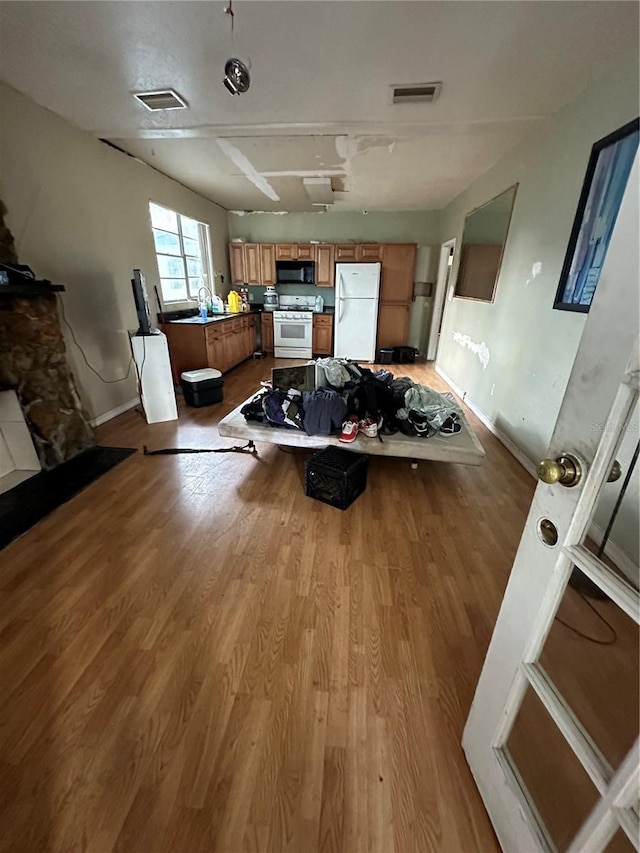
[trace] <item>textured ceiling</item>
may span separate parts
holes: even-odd
[[[232,37],[224,2],[0,2],[0,78],[43,105],[90,132],[115,144],[231,210],[313,210],[302,183],[304,176],[331,176],[337,210],[432,209],[445,205],[544,120],[598,77],[619,54],[637,48],[638,5],[630,2],[274,2],[235,2],[235,31]],[[443,80],[441,96],[434,104],[391,105],[389,84]],[[187,111],[152,114],[136,103],[130,93],[173,87],[190,103]],[[252,84],[248,94],[232,98],[221,84],[224,62],[233,54],[251,64]]]

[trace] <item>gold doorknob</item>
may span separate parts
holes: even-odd
[[[616,482],[621,477],[622,473],[622,469],[620,463],[615,459],[608,477],[607,482]]]
[[[552,485],[558,482],[565,487],[572,487],[578,484],[582,475],[582,469],[579,460],[575,457],[569,454],[564,454],[555,459],[544,459],[537,465],[537,475],[540,480],[547,484]]]

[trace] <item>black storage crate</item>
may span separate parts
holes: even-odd
[[[344,510],[366,489],[368,457],[335,447],[331,446],[315,453],[305,464],[305,495]]]
[[[390,348],[383,348],[379,350],[379,364],[391,364],[393,360],[394,350]]]
[[[409,346],[398,346],[393,348],[393,361],[396,363],[414,363],[417,352],[416,348]]]

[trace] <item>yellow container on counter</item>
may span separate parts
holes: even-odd
[[[240,295],[235,291],[230,291],[228,295],[228,300],[229,308],[231,313],[237,313],[241,312],[242,308],[242,301]]]

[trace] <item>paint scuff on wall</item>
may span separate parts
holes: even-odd
[[[531,276],[527,279],[526,284],[527,286],[533,282],[542,272],[542,263],[538,261],[533,264],[531,270]]]
[[[490,360],[490,352],[488,347],[484,341],[478,343],[472,340],[472,339],[469,335],[454,331],[453,334],[453,339],[456,343],[474,353],[478,358],[485,370],[488,365]]]

